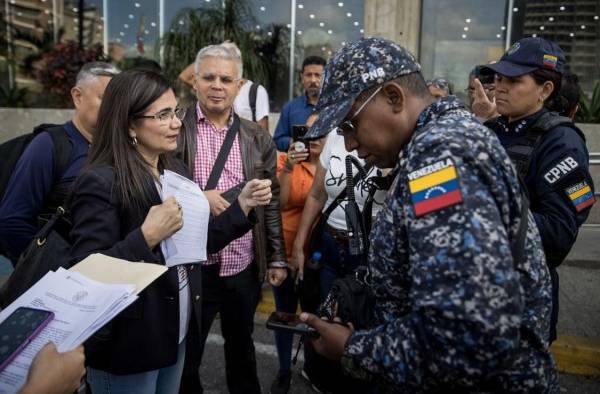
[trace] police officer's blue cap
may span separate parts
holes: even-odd
[[[497,63],[484,66],[499,74],[510,77],[517,77],[534,71],[540,69],[545,69],[555,71],[562,75],[566,60],[563,51],[558,45],[551,41],[546,40],[540,37],[529,37],[517,41],[502,57]]]
[[[370,88],[404,75],[420,71],[421,67],[410,52],[401,46],[389,40],[381,38],[368,37],[348,44],[336,52],[326,65],[319,99],[315,109],[318,114],[318,118],[304,137],[309,139],[318,138],[326,134],[339,125],[348,114],[353,103],[360,93]]]

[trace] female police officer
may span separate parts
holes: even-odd
[[[579,226],[585,221],[595,200],[594,189],[588,166],[588,154],[583,133],[568,119],[548,111],[544,106],[559,93],[565,62],[564,54],[558,45],[545,39],[530,37],[516,42],[497,63],[486,66],[496,73],[495,82],[497,111],[501,116],[484,123],[495,131],[516,167],[519,175],[524,182],[529,196],[531,209],[540,233],[547,262],[551,271],[553,298],[552,320],[550,327],[550,341],[556,340],[556,327],[558,312],[558,275],[556,269],[565,258],[576,240]]]

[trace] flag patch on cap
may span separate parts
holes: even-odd
[[[558,59],[556,56],[548,54],[544,54],[543,59],[543,64],[548,67],[553,69],[556,68]]]
[[[411,198],[416,216],[418,217],[462,202],[462,196],[458,180],[456,169],[451,159],[445,159],[412,172],[408,175]]]
[[[596,201],[596,199],[591,188],[586,181],[583,181],[564,189],[575,208],[577,212],[580,212],[586,208],[592,206]]]

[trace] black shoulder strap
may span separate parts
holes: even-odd
[[[252,121],[256,122],[257,121],[256,110],[257,92],[259,85],[256,83],[252,83],[249,92],[249,104],[251,109],[252,115]]]
[[[58,183],[66,170],[70,162],[72,146],[69,140],[66,129],[62,126],[54,126],[45,130],[49,134],[52,139],[54,147],[54,184]]]
[[[519,264],[523,261],[526,243],[526,237],[528,229],[528,220],[529,200],[527,196],[526,190],[527,190],[521,179],[519,181],[521,188],[521,217],[518,231],[514,241],[511,245],[511,252],[513,259],[513,265],[516,270]]]
[[[233,120],[232,124],[229,128],[222,145],[207,182],[204,190],[211,190],[216,187],[228,157],[236,135],[239,131],[240,123],[239,117],[235,114],[233,114]]]
[[[346,197],[347,193],[347,188],[344,188],[336,197],[327,208],[323,213],[325,220]],[[372,166],[367,163],[362,172],[360,170],[352,179],[352,183],[355,185],[363,177],[364,173],[368,173]]]

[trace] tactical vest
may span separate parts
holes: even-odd
[[[524,181],[528,173],[533,153],[541,141],[542,137],[549,131],[559,126],[564,126],[574,131],[585,141],[585,135],[569,118],[559,115],[555,112],[546,112],[538,118],[536,122],[524,132],[522,136],[514,141],[511,146],[505,148],[505,149],[516,168],[518,176]],[[504,132],[497,123],[498,117],[485,122],[484,125],[490,128],[498,134]]]

